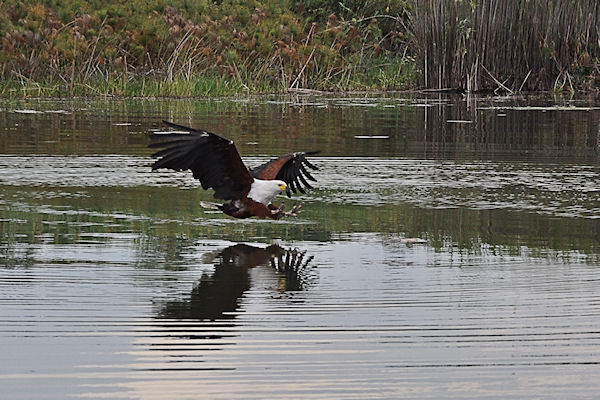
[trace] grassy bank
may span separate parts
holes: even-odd
[[[304,89],[334,91],[373,90],[398,90],[411,88],[417,80],[413,61],[392,59],[382,59],[361,71],[349,69],[336,82],[326,81],[327,85],[296,85],[292,87],[287,86],[285,81],[277,81],[269,79],[258,79],[248,74],[241,76],[234,76],[212,72],[194,73],[189,76],[176,76],[168,80],[161,74],[130,74],[119,76],[98,74],[85,77],[77,76],[69,80],[40,77],[34,79],[23,76],[5,78],[0,86],[0,97],[12,98],[35,97],[98,96],[167,97],[222,96],[252,93],[256,94],[293,92]]]
[[[17,0],[0,4],[0,97],[51,96],[199,96],[250,93],[278,93],[300,89],[335,91],[361,90],[444,89],[473,92],[494,90],[511,93],[535,90],[599,91],[600,82],[600,5],[591,0],[573,0],[567,8],[562,1],[522,0],[308,0],[300,2],[289,0],[134,0],[127,2],[92,0]]]
[[[1,67],[0,76],[4,82],[0,94],[6,96],[92,95],[189,96],[254,92],[280,92],[290,89],[307,88],[321,90],[400,89],[412,86],[415,81],[414,63],[407,55],[407,42],[401,37],[408,4],[397,0],[347,1],[313,0],[302,3],[275,0],[261,1],[156,0],[131,2],[66,0],[21,0],[17,2],[3,2],[0,6]]]

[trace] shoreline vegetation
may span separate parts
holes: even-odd
[[[134,0],[125,3],[99,0],[18,0],[0,3],[0,97],[65,97],[69,96],[174,97],[221,96],[251,93],[414,90],[513,93],[535,91],[597,92],[600,87],[600,5],[591,0],[574,0],[567,8],[561,0],[367,0],[310,0],[299,2],[284,0]]]

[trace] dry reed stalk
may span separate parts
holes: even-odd
[[[558,78],[565,77],[573,87],[571,79],[579,69],[590,68],[590,60],[600,59],[600,4],[592,0],[573,0],[567,6],[563,0],[415,0],[415,7],[411,22],[415,53],[422,72],[422,85],[426,88],[444,89],[449,88],[466,91],[475,91],[500,89],[510,91],[553,89]]]
[[[311,60],[315,52],[315,51],[314,47],[307,60],[308,61],[306,61],[298,74],[295,79],[289,87],[289,89],[293,89],[294,87],[297,83],[299,79],[303,74],[307,66]],[[297,85],[296,88],[298,88]]]

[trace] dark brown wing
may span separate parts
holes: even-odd
[[[152,134],[153,139],[159,138],[164,140],[152,144],[148,147],[163,149],[153,154],[154,157],[162,157],[152,165],[152,169],[166,168],[176,170],[192,170],[194,178],[199,179],[204,189],[213,188],[215,198],[226,200],[233,200],[242,198],[247,194],[254,179],[252,177],[243,162],[233,142],[215,134],[175,124],[167,121],[162,121],[169,126],[189,133]]]
[[[311,151],[309,152],[302,152],[290,153],[270,161],[250,170],[250,174],[255,178],[259,179],[270,180],[277,179],[286,182],[287,186],[286,193],[288,197],[291,197],[290,188],[295,194],[297,190],[302,193],[306,193],[304,187],[312,189],[313,188],[306,180],[316,181],[307,168],[317,170],[318,168],[306,159],[306,155],[310,155],[319,153],[319,151]]]

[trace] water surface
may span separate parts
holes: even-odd
[[[544,98],[464,98],[393,95],[389,96],[273,97],[197,100],[29,100],[0,102],[0,394],[3,399],[59,399],[72,398],[155,399],[312,398],[318,399],[475,398],[594,398],[600,388],[600,294],[599,107],[593,100]],[[286,202],[301,201],[305,209],[299,217],[279,221],[237,220],[202,209],[199,202],[212,199],[189,174],[151,170],[147,133],[162,129],[162,118],[210,130],[235,140],[248,165],[257,165],[272,156],[294,150],[320,149],[317,189]]]

